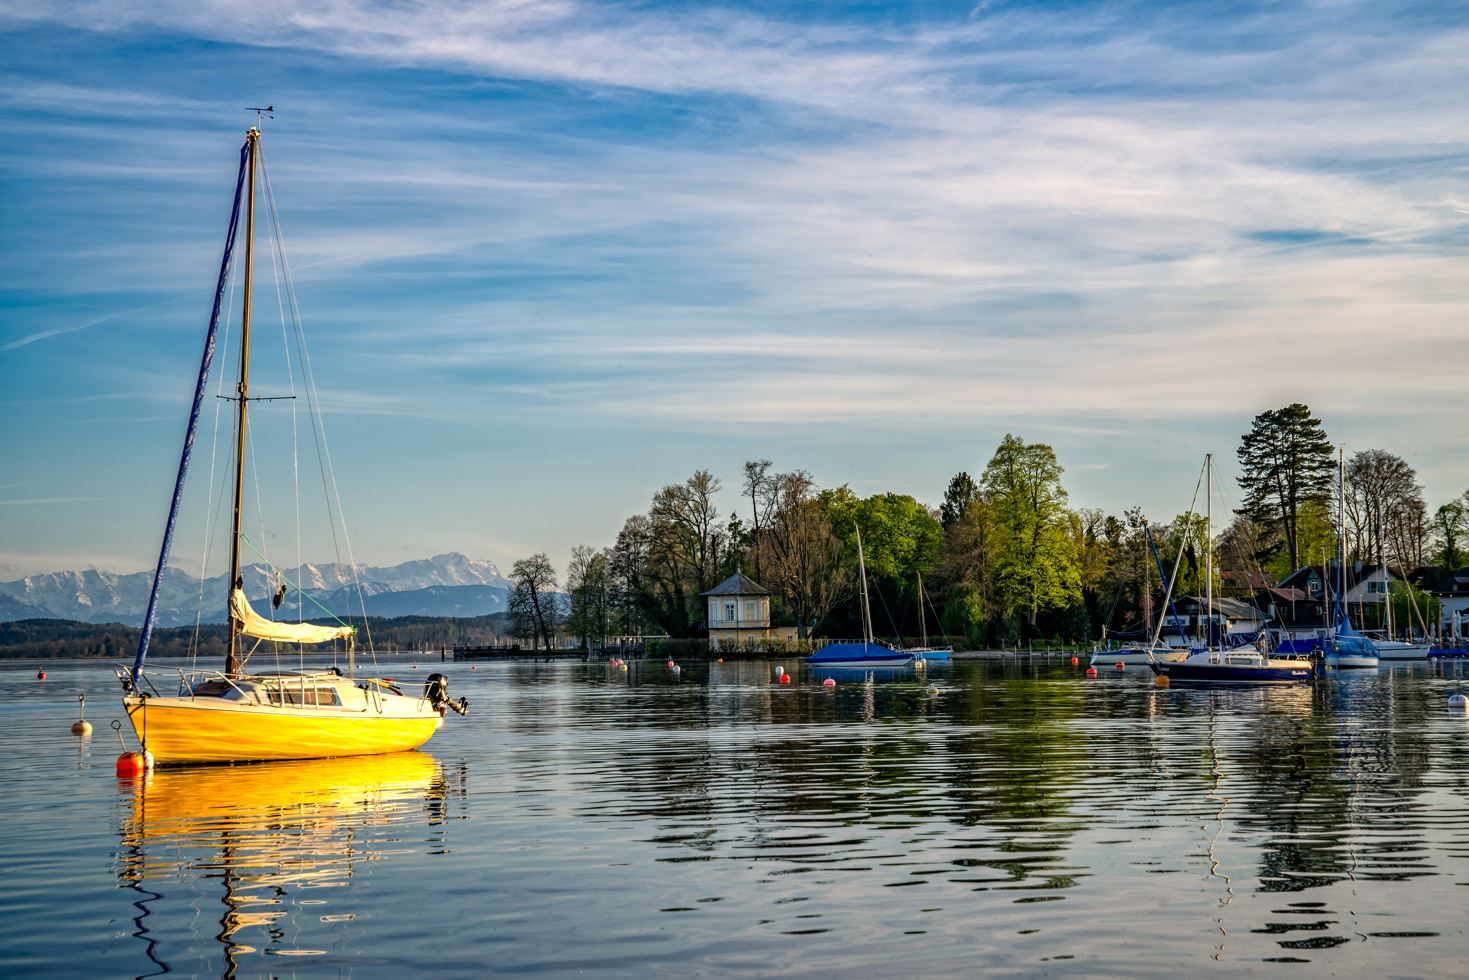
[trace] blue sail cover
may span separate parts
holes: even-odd
[[[156,616],[156,608],[163,575],[170,551],[187,471],[216,344],[217,329],[228,279],[232,252],[237,233],[242,193],[247,169],[248,141],[241,149],[238,176],[211,316],[190,416],[161,548],[130,679],[132,684],[136,685],[144,663]]]
[[[1377,658],[1378,654],[1375,644],[1367,637],[1357,631],[1352,627],[1349,616],[1343,615],[1332,639],[1333,652],[1340,655]]]
[[[840,665],[861,666],[903,666],[915,659],[912,653],[895,650],[877,642],[846,642],[829,644],[807,658],[805,662],[813,666],[836,666]]]

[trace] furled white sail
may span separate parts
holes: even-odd
[[[320,626],[303,623],[288,623],[272,621],[259,616],[250,605],[242,589],[235,588],[230,597],[230,612],[239,632],[250,637],[277,642],[318,644],[351,637],[356,633],[353,626]]]

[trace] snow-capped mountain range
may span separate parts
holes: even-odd
[[[504,611],[512,584],[492,562],[453,553],[381,567],[343,563],[312,564],[282,570],[287,579],[296,581],[316,602],[306,601],[305,619],[325,615],[322,607],[338,615],[348,611],[361,615],[356,583],[360,580],[369,615],[472,616]],[[30,618],[57,618],[97,623],[120,622],[137,626],[143,619],[152,582],[152,572],[122,574],[91,570],[56,572],[0,583],[0,621]],[[159,601],[158,626],[191,625],[202,611],[202,622],[224,622],[227,588],[223,574],[203,581],[181,570],[170,568],[165,573]],[[257,563],[244,569],[245,591],[262,613],[284,580]],[[294,613],[294,597],[283,611]]]

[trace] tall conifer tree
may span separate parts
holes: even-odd
[[[1303,506],[1313,502],[1326,503],[1330,501],[1334,460],[1332,446],[1321,425],[1305,404],[1293,403],[1280,409],[1266,411],[1255,417],[1250,431],[1243,436],[1237,453],[1243,472],[1239,481],[1245,496],[1238,513],[1280,530],[1292,569],[1300,567],[1299,538],[1299,519]]]

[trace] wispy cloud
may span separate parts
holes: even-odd
[[[40,407],[52,392],[185,404],[174,366],[197,358],[198,307],[144,318],[154,297],[200,296],[217,263],[231,150],[220,121],[246,83],[269,76],[281,115],[267,126],[268,157],[330,415],[370,418],[374,430],[412,422],[552,446],[592,424],[641,449],[669,434],[776,432],[823,446],[838,428],[987,432],[993,426],[1068,434],[1083,418],[1095,431],[1073,437],[1101,457],[1147,430],[1247,417],[1285,401],[1308,400],[1336,434],[1393,435],[1433,481],[1453,481],[1462,373],[1453,357],[1469,292],[1461,267],[1469,239],[1461,162],[1469,148],[1464,62],[1469,16],[1451,6],[1408,13],[1369,3],[1283,3],[1227,9],[1144,3],[1068,6],[985,4],[957,12],[784,11],[577,2],[180,2],[11,2],[8,24],[90,52],[128,49],[117,65],[67,73],[39,65],[10,67],[0,109],[15,133],[3,162],[45,208],[50,235],[6,229],[16,246],[0,284],[25,310],[8,318],[7,361],[57,372],[9,388],[7,405]],[[1138,479],[1093,457],[1077,469],[1131,503]],[[256,315],[274,312],[272,275],[262,252]],[[405,447],[404,466],[433,467],[427,448]],[[208,41],[208,59],[189,54],[189,40]]]

